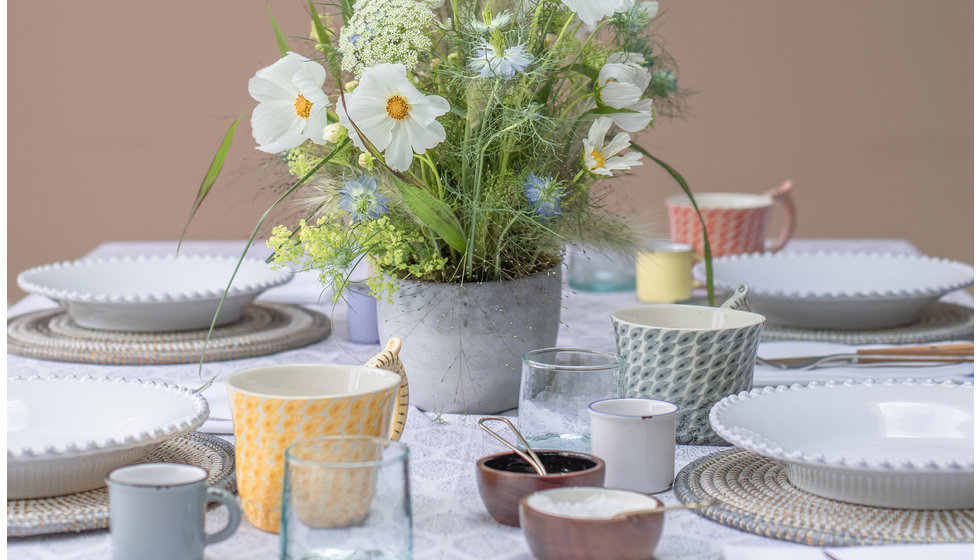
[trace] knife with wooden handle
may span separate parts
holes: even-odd
[[[857,353],[856,363],[876,363],[884,361],[895,362],[899,357],[908,356],[913,357],[912,361],[927,361],[931,357],[935,357],[941,361],[973,361],[974,351],[974,344],[970,342],[938,345],[929,345],[859,349]],[[963,360],[956,360],[955,357],[963,357]]]

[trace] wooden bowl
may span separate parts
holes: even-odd
[[[484,457],[477,461],[477,478],[479,493],[490,515],[499,523],[516,527],[520,526],[519,515],[519,503],[524,496],[540,490],[573,486],[600,486],[604,483],[605,465],[603,460],[591,454],[557,450],[535,451],[546,468],[547,475],[538,475],[528,463],[514,452],[504,452]]]
[[[630,504],[626,509],[656,508],[663,505],[660,500],[637,492],[599,488],[562,488],[537,493],[524,497],[520,503],[520,521],[525,538],[534,556],[539,560],[589,560],[599,558],[610,560],[650,560],[661,535],[664,517],[663,511],[628,513],[618,519],[609,513],[592,512],[593,517],[585,517],[587,505],[579,509],[576,505],[591,497],[601,496],[604,500],[613,500]],[[553,501],[560,502],[564,510],[559,513],[552,507],[541,506]]]

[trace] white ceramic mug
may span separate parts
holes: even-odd
[[[607,462],[604,487],[636,491],[649,494],[668,490],[672,485],[674,474],[675,434],[678,406],[667,401],[639,398],[614,398],[596,401],[589,406],[592,434],[592,453]]]
[[[110,504],[110,531],[113,560],[194,560],[203,559],[204,546],[224,540],[231,536],[239,526],[241,514],[237,499],[225,490],[206,487],[207,471],[197,466],[169,463],[147,463],[113,469],[106,479],[109,488]],[[216,533],[205,533],[205,507],[210,502],[219,502],[228,508],[229,520],[226,526]]]

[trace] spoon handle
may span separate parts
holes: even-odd
[[[539,475],[543,476],[548,473],[540,459],[510,420],[504,417],[485,417],[478,420],[478,425],[485,431],[504,444],[529,463]],[[524,446],[525,452],[519,449],[490,428],[484,422],[492,420],[499,421],[505,423],[513,432],[518,440]]]

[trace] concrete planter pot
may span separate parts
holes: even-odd
[[[401,355],[409,378],[411,404],[429,412],[490,414],[517,408],[523,352],[555,345],[560,317],[561,283],[560,266],[550,270],[514,280],[463,284],[432,283],[403,280],[392,302],[378,301],[378,324],[381,341],[396,336],[403,340]]]

